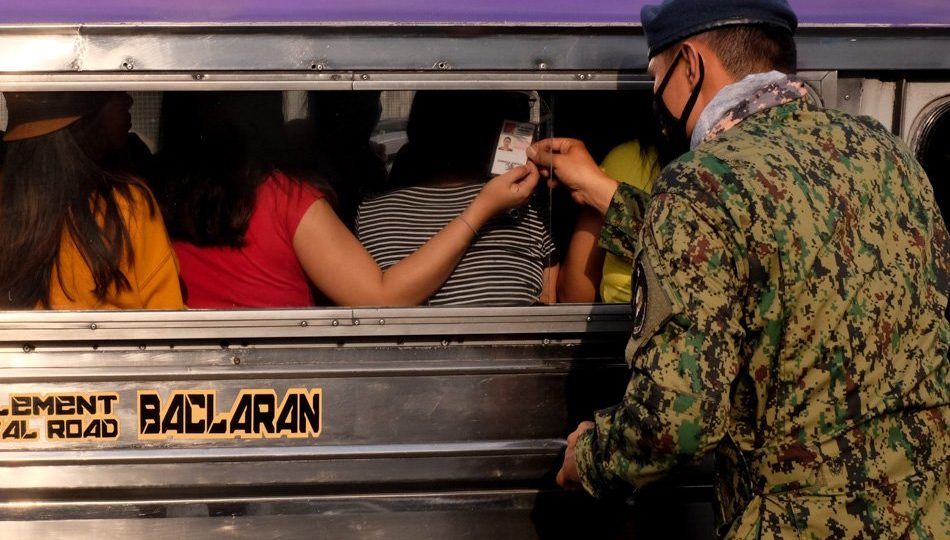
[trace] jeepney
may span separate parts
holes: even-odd
[[[621,305],[560,305],[518,308],[308,309],[158,312],[1,312],[0,320],[0,538],[202,538],[408,538],[709,537],[713,527],[711,473],[707,463],[650,487],[598,502],[554,486],[568,432],[595,410],[617,401],[629,376],[621,355],[630,324],[629,307]],[[244,90],[409,92],[422,89],[499,89],[532,91],[543,97],[570,91],[648,94],[652,88],[638,12],[641,1],[605,0],[596,3],[483,1],[476,3],[373,0],[331,3],[282,0],[263,2],[140,2],[47,0],[28,3],[0,1],[0,90],[123,90],[139,93],[145,104],[165,91]],[[800,73],[825,105],[875,117],[907,142],[926,166],[939,198],[945,199],[950,167],[950,6],[943,0],[886,3],[792,1],[803,23],[797,35]]]

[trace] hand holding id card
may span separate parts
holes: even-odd
[[[492,163],[491,175],[500,175],[516,167],[525,165],[527,161],[526,151],[533,141],[536,127],[533,123],[505,120],[502,125]]]

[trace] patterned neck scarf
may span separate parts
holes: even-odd
[[[800,79],[775,71],[752,74],[721,89],[702,112],[691,136],[691,149],[706,141],[712,140],[723,132],[733,127],[754,113],[799,99],[807,95],[807,89]]]

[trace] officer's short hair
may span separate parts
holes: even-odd
[[[702,41],[713,50],[726,70],[737,80],[753,73],[775,70],[785,73],[794,73],[796,68],[797,54],[795,42],[791,32],[786,29],[771,25],[761,24],[757,25],[739,25],[716,28],[692,37]],[[660,54],[673,55],[679,47],[671,47]]]

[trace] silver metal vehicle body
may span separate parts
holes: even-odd
[[[621,538],[635,528],[672,537],[705,536],[712,528],[708,469],[690,470],[646,492],[599,503],[557,489],[552,481],[562,458],[565,435],[594,410],[617,401],[629,376],[621,355],[629,329],[629,308],[621,305],[562,305],[524,308],[329,309],[166,312],[3,312],[0,322],[0,537],[263,538],[553,538],[570,534]],[[373,24],[7,24],[0,26],[0,90],[417,90],[422,89],[649,90],[644,39],[638,24],[439,25]],[[827,105],[877,117],[918,151],[946,147],[927,139],[950,117],[950,27],[804,26],[798,38],[801,73]],[[661,515],[667,521],[658,529],[648,523]]]

